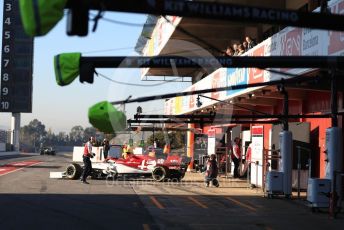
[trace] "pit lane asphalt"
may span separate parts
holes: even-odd
[[[64,171],[71,160],[71,153],[60,153],[56,156],[39,156],[25,155],[21,157],[0,159],[0,165],[12,162],[31,160],[41,160],[41,163],[0,177],[0,229],[145,229],[227,229],[306,229],[343,229],[344,223],[344,213],[340,213],[336,220],[329,219],[325,209],[322,213],[313,213],[301,202],[279,198],[273,199],[264,198],[259,190],[249,189],[245,181],[234,179],[220,178],[220,188],[205,188],[203,184],[203,176],[198,173],[188,173],[183,183],[158,183],[148,179],[131,179],[115,181],[95,180],[89,180],[90,184],[86,185],[77,180],[49,179],[49,171]]]

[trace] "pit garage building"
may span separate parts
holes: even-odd
[[[223,122],[213,123],[201,123],[175,124],[169,126],[186,126],[208,136],[209,145],[215,145],[217,140],[225,139],[228,146],[235,137],[241,137],[244,156],[249,143],[253,144],[252,160],[259,169],[257,175],[251,177],[252,182],[263,186],[265,164],[271,153],[280,149],[278,136],[283,127],[278,122],[278,116],[284,113],[286,96],[282,92],[288,92],[288,115],[296,115],[288,119],[289,130],[293,133],[293,170],[297,168],[298,152],[301,156],[303,183],[307,183],[308,171],[310,166],[312,177],[325,178],[327,154],[326,131],[329,127],[336,126],[343,128],[343,94],[344,86],[341,72],[331,72],[318,69],[273,69],[274,71],[250,68],[221,68],[215,64],[212,68],[196,68],[178,69],[178,77],[192,82],[191,86],[184,90],[188,91],[273,81],[274,80],[292,78],[297,75],[305,77],[326,76],[319,81],[291,86],[287,85],[282,89],[274,85],[234,90],[214,92],[206,94],[172,98],[165,102],[165,115],[212,114]],[[344,55],[344,33],[329,31],[266,25],[253,23],[243,23],[203,19],[185,18],[170,16],[162,17],[148,16],[148,20],[138,41],[136,49],[145,56],[164,55],[193,56],[211,57],[223,55],[226,47],[236,43],[242,43],[247,35],[257,41],[257,45],[245,52],[242,56],[325,56]],[[261,0],[258,5],[262,7],[308,11],[319,10],[320,1],[308,0]],[[151,69],[147,68],[142,70],[141,80],[169,79],[169,76],[175,76],[173,68],[166,68]],[[331,13],[344,14],[344,0],[333,0],[328,2]],[[331,108],[331,94],[333,87],[330,80],[332,75],[338,75],[336,87],[337,92],[336,97],[337,106]],[[188,155],[196,159],[194,148],[194,132],[188,132]],[[222,2],[251,5],[258,4],[251,1],[223,0]],[[270,169],[278,168],[278,161],[270,161]],[[230,119],[234,117],[247,116],[247,119]],[[339,138],[337,145],[342,146],[343,140]],[[332,114],[334,110],[338,115],[334,120]],[[283,72],[287,75],[280,74],[275,71]],[[276,115],[273,119],[267,115]],[[293,172],[293,181],[295,176]]]

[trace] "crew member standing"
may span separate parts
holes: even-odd
[[[241,141],[240,138],[236,137],[234,140],[232,155],[232,159],[234,164],[234,178],[238,178],[240,174],[239,173],[239,167],[241,159],[241,155],[240,144]]]
[[[81,181],[85,184],[89,184],[86,180],[86,178],[90,175],[92,168],[92,164],[90,158],[93,158],[92,148],[92,144],[95,140],[94,141],[94,137],[90,137],[88,141],[85,145],[84,147],[83,160],[84,164],[84,168],[83,172],[81,176]]]
[[[213,186],[218,187],[219,187],[219,184],[217,179],[216,179],[218,175],[218,168],[216,159],[216,155],[214,154],[212,154],[208,160],[206,166],[205,179],[205,183],[206,187],[209,187],[210,180],[211,181]]]
[[[104,160],[106,160],[108,156],[108,154],[110,147],[109,141],[105,138],[103,141],[102,145],[103,147]]]

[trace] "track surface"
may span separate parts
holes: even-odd
[[[327,209],[319,213],[312,213],[309,208],[299,201],[280,198],[272,199],[264,198],[259,190],[248,189],[245,181],[234,179],[220,179],[220,188],[204,187],[201,174],[189,173],[183,183],[158,183],[148,179],[130,179],[108,182],[104,180],[89,180],[90,185],[82,184],[79,180],[49,179],[49,173],[63,171],[71,159],[71,153],[60,153],[56,156],[33,156],[27,155],[12,157],[0,157],[0,223],[1,229],[62,229],[215,229],[270,229],[343,229],[344,223],[344,214],[340,213],[337,219],[333,220],[328,218]]]

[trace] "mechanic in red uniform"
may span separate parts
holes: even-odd
[[[95,140],[94,137],[90,137],[87,143],[85,144],[84,149],[83,157],[84,167],[83,174],[82,172],[81,179],[82,183],[86,184],[90,184],[86,181],[86,179],[90,174],[92,170],[92,164],[90,158],[93,158],[94,154],[92,152],[92,144]]]
[[[234,140],[232,156],[231,155],[234,165],[234,178],[239,178],[239,169],[241,158],[241,154],[240,145],[241,141],[240,138],[236,137]]]
[[[245,160],[249,165],[251,162],[252,148],[252,143],[250,143],[247,149],[246,154]]]

